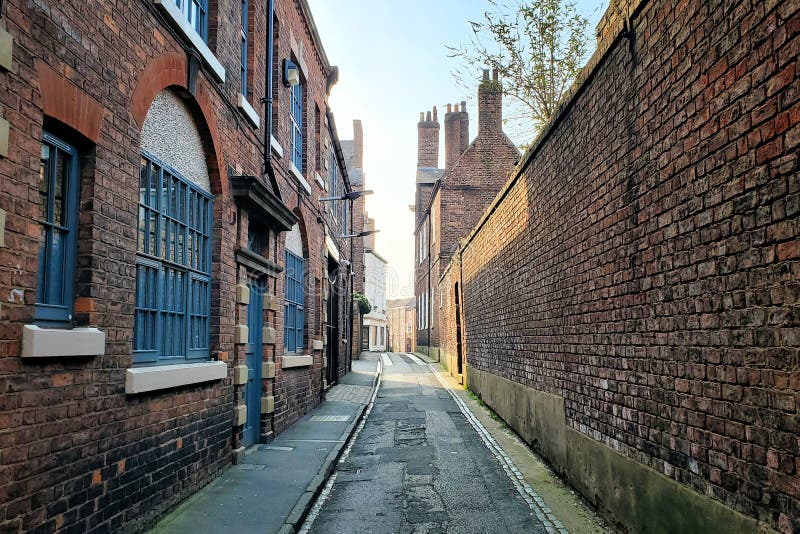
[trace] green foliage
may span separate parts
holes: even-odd
[[[359,292],[355,292],[353,299],[357,302],[359,311],[363,315],[368,314],[373,309],[367,297],[363,294]]]
[[[462,83],[474,76],[477,68],[486,66],[500,73],[503,92],[519,103],[517,119],[524,121],[526,133],[535,135],[549,120],[558,108],[561,99],[573,83],[585,60],[589,42],[587,31],[588,20],[579,14],[575,4],[561,0],[487,0],[491,7],[481,22],[470,21],[473,35],[470,44],[449,48],[450,57],[459,59],[469,67],[468,71],[462,67],[453,73],[457,80]]]

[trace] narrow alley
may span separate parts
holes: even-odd
[[[394,353],[382,356],[383,372],[372,410],[346,458],[341,461],[332,482],[310,515],[301,532],[330,533],[348,532],[399,533],[424,532],[555,532],[565,529],[524,481],[512,480],[504,470],[507,459],[496,444],[487,446],[483,439],[493,440],[474,416],[442,382],[430,366],[415,356]]]

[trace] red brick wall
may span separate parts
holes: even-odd
[[[213,2],[209,46],[226,69],[226,83],[218,83],[203,67],[194,97],[187,90],[186,50],[153,2],[101,3],[6,0],[1,17],[14,39],[13,70],[0,72],[0,113],[10,124],[10,157],[0,159],[0,207],[7,212],[6,245],[0,252],[0,531],[72,529],[139,530],[204,484],[231,462],[231,451],[240,444],[241,430],[233,426],[233,408],[243,394],[231,379],[135,396],[124,394],[125,372],[131,365],[134,298],[140,126],[154,95],[170,84],[185,98],[203,134],[214,199],[211,335],[212,353],[230,365],[243,362],[242,346],[234,346],[234,325],[243,321],[245,307],[235,305],[235,283],[245,281],[245,270],[235,262],[234,251],[246,242],[247,216],[238,211],[228,192],[228,173],[261,176],[263,130],[251,128],[237,106],[239,83],[239,1],[228,0]],[[21,328],[33,320],[39,240],[38,211],[38,171],[43,127],[70,134],[83,155],[80,208],[76,324],[98,326],[106,335],[106,354],[96,357],[45,359],[33,362],[19,358]],[[307,324],[306,346],[311,354],[311,340],[322,339],[319,300],[314,281],[323,279],[327,267],[321,218],[316,198],[324,193],[311,174],[312,194],[298,193],[299,185],[286,172],[286,158],[275,160],[283,201],[299,208],[308,245]],[[264,393],[277,396],[274,429],[277,433],[321,401],[322,351],[314,351],[314,366],[283,372],[264,384]],[[289,56],[289,34],[304,45],[308,68],[306,108],[325,110],[325,64],[296,2],[277,1],[281,38],[275,51],[278,58]],[[265,3],[251,0],[251,102],[264,120],[259,100],[264,96]],[[283,276],[269,282],[279,299],[278,311],[266,313],[267,324],[277,328],[278,345],[265,348],[264,358],[281,362]],[[288,151],[288,89],[276,83],[276,139]],[[283,237],[270,237],[271,259],[283,266]],[[316,148],[312,141],[305,154],[313,161]],[[306,139],[313,139],[312,128],[306,128]]]
[[[800,142],[799,9],[797,2],[686,1],[678,3],[653,0],[634,14],[631,34],[619,37],[541,140],[528,153],[520,174],[511,180],[462,251],[468,365],[564,398],[568,426],[698,491],[786,533],[800,530],[800,371],[796,365],[800,347],[800,171],[797,146]]]

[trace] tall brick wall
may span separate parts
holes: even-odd
[[[800,531],[800,282],[800,77],[798,73],[800,14],[798,2],[680,1],[631,2],[630,22],[616,18],[576,90],[487,211],[451,266],[448,293],[459,279],[463,284],[467,364],[472,368],[562,400],[567,427],[703,495],[785,533]],[[585,495],[602,508],[612,497],[598,487]],[[572,472],[573,482],[582,488],[581,473]],[[455,275],[460,260],[463,278]]]

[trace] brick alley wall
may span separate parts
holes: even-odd
[[[641,529],[634,512],[614,505],[614,495],[588,484],[590,467],[570,469],[575,442],[601,444],[628,467],[649,466],[647,483],[694,490],[695,502],[714,501],[784,533],[800,531],[800,150],[799,3],[791,1],[754,2],[686,0],[678,3],[657,0],[631,3],[629,16],[610,20],[598,50],[564,106],[530,150],[467,240],[444,280],[444,295],[460,280],[463,286],[467,363],[477,379],[507,384],[561,404],[571,443],[563,443],[567,458],[543,452],[589,499],[627,528]],[[672,512],[661,504],[666,524],[680,524],[687,510]],[[643,488],[631,487],[623,495],[631,502]],[[525,434],[533,444],[548,436]],[[447,334],[445,343],[452,351],[453,335]]]

